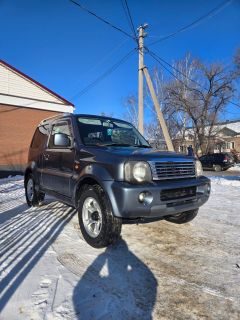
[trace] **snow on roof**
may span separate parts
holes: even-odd
[[[220,122],[215,125],[214,125],[213,129],[213,133],[216,133],[224,129],[225,128],[229,129],[233,131],[237,134],[240,134],[240,120],[233,120],[235,121],[230,121]],[[194,133],[194,131],[192,127],[191,128],[187,128],[185,132],[185,135],[193,135]],[[211,126],[206,126],[205,129],[205,134],[208,134],[208,130],[210,127]]]
[[[225,127],[234,131],[237,133],[240,133],[240,120],[236,120],[238,121],[229,121],[222,123],[217,124],[218,127],[221,128],[220,130],[224,128]]]

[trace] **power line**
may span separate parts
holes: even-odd
[[[147,48],[145,46],[145,48],[149,55],[153,58],[167,71],[175,78],[182,83],[187,87],[187,85],[180,79],[170,70],[163,64],[163,62],[180,74],[184,76],[187,79],[192,82],[196,84],[201,88],[205,90],[208,90],[205,88],[199,83],[193,79],[190,78],[178,69],[170,64],[166,61]],[[238,104],[232,101],[228,100],[228,104],[229,103],[236,106],[240,108],[240,104]],[[214,94],[213,96],[215,96]]]
[[[95,17],[99,20],[113,28],[127,36],[135,40],[135,38],[131,35],[120,28],[114,25],[108,21],[103,18],[99,16],[93,12],[89,10],[85,7],[79,3],[73,0],[68,0],[70,1],[81,8],[81,9],[85,11],[91,15]]]
[[[232,112],[225,110],[222,112],[229,114],[235,115],[239,115],[239,112]]]
[[[200,85],[200,84],[189,78],[183,73],[175,68],[171,65],[163,60],[163,59],[158,56],[153,52],[149,50],[149,49],[145,47],[145,48],[150,56],[156,60],[165,70],[180,82],[183,84],[184,84],[184,86],[188,88],[188,87],[185,82],[184,82],[173,73],[169,68],[164,65],[162,61],[163,61],[171,67],[171,68],[176,70],[186,78],[189,80],[193,81],[199,85]]]
[[[102,80],[107,76],[117,69],[120,65],[126,61],[133,53],[136,49],[134,48],[129,52],[120,60],[107,70],[101,75],[91,83],[73,96],[73,97],[70,98],[70,100],[74,100],[77,98],[78,98],[83,95],[88,91],[95,86]]]
[[[240,108],[240,105],[234,102],[230,101],[229,101],[231,104],[236,106]]]
[[[119,44],[118,42],[118,45],[114,47],[109,51],[95,64],[91,66],[88,70],[84,71],[82,75],[81,76],[92,73],[95,69],[99,68],[105,62],[114,54],[112,53],[115,53],[127,42],[131,40],[124,38],[124,41]],[[79,87],[79,84],[76,84],[76,87]]]
[[[116,53],[119,49],[123,47],[123,45],[127,42],[131,40],[125,38],[124,41],[122,41],[119,45],[119,43],[115,46],[102,57],[102,59],[101,59],[94,65],[92,65],[90,69],[86,71],[86,73],[90,73],[94,70],[99,67],[113,55],[113,53]]]
[[[132,30],[135,36],[136,41],[138,37],[137,36],[133,21],[132,16],[130,12],[129,6],[128,5],[127,0],[125,0],[125,4],[127,9],[128,15],[130,19],[131,27],[132,25]]]
[[[150,46],[168,39],[191,28],[195,27],[201,23],[205,20],[216,15],[219,12],[225,7],[229,5],[233,0],[228,0],[221,3],[217,6],[204,15],[199,18],[198,19],[183,27],[182,27],[176,31],[169,34],[163,37],[162,37],[158,40],[152,42],[148,45]]]
[[[134,31],[132,30],[132,26],[130,18],[128,14],[127,9],[126,9],[124,0],[121,0],[121,4],[127,20],[128,24],[130,28],[133,32],[134,35]]]
[[[180,79],[170,70],[157,58],[159,57],[156,57],[154,53],[149,50],[148,49],[148,54],[153,58],[167,71],[175,78],[182,83],[185,83]]]
[[[163,65],[161,63],[159,60],[160,60],[167,65],[178,73],[185,77],[187,79],[196,84],[202,88],[203,88],[201,84],[200,84],[196,81],[195,80],[190,78],[185,74],[181,71],[172,65],[162,58],[157,55],[153,52],[151,51],[147,48],[146,47],[147,52],[156,60],[170,73],[176,78],[175,74],[170,71]],[[181,81],[178,77],[177,80]],[[206,88],[203,89],[207,90]]]

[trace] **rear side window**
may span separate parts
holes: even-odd
[[[33,137],[31,145],[31,148],[36,149],[41,149],[46,145],[48,137],[48,133],[49,125],[42,125],[44,126],[39,126],[36,130]]]
[[[224,154],[217,154],[216,159],[218,160],[222,160],[227,156]]]
[[[210,161],[212,162],[220,160],[219,159],[219,154],[213,154],[208,157],[210,157]]]

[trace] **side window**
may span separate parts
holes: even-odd
[[[41,149],[45,146],[47,142],[49,129],[49,125],[46,124],[46,125],[41,126],[37,128],[34,134],[31,144],[31,148],[36,149]]]
[[[72,144],[72,136],[70,123],[67,121],[63,121],[65,122],[60,122],[52,126],[52,129],[48,145],[49,148],[59,148],[59,147],[54,145],[54,135],[60,133],[65,134],[69,139]]]
[[[212,162],[216,162],[222,159],[221,158],[218,154],[217,154],[215,154],[211,156],[211,160]]]
[[[206,161],[207,160],[207,156],[205,156],[207,155],[203,156],[199,159],[202,161]]]

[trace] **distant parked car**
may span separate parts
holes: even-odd
[[[201,156],[199,159],[201,161],[203,169],[210,170],[221,171],[229,169],[229,168],[234,166],[234,160],[233,156],[228,153],[217,153],[213,154],[209,154]]]
[[[240,161],[240,153],[234,152],[232,151],[228,153],[229,155],[233,157],[235,163],[239,163]]]

